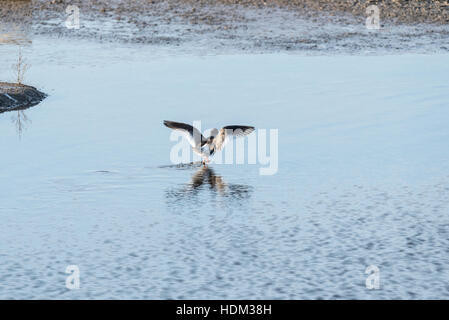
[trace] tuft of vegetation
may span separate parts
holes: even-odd
[[[23,58],[22,53],[22,51],[19,47],[19,52],[18,59],[17,63],[13,64],[12,67],[16,75],[16,82],[19,84],[23,84],[23,82],[25,74],[29,68],[31,66],[25,62],[27,61]]]

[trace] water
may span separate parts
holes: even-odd
[[[449,298],[449,184],[449,109],[449,55],[307,56],[296,53],[211,55],[175,54],[163,47],[77,41],[38,37],[23,51],[31,66],[25,80],[50,95],[43,103],[26,111],[0,114],[0,220],[0,298],[99,299],[233,298],[278,299],[354,298],[359,299]],[[279,170],[274,176],[259,176],[260,164],[170,167],[170,130],[162,125],[163,119],[188,122],[201,119],[204,129],[238,123],[279,130]],[[13,80],[10,69],[18,50],[14,45],[0,46],[1,63],[0,79]],[[79,265],[81,286],[78,291],[65,288],[66,265]],[[381,290],[367,290],[365,268],[371,264],[380,267]],[[19,115],[23,128],[16,126]]]

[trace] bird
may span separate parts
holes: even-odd
[[[203,165],[210,163],[209,157],[213,155],[217,151],[221,150],[229,139],[233,137],[240,137],[245,136],[251,133],[256,129],[252,126],[240,125],[232,125],[226,126],[220,129],[213,128],[209,137],[205,138],[197,128],[185,123],[164,120],[164,125],[169,128],[179,131],[186,137],[192,147],[193,151],[201,156]]]

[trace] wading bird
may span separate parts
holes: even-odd
[[[251,126],[235,125],[225,126],[219,130],[215,128],[211,130],[211,134],[209,138],[206,139],[199,130],[188,124],[164,120],[164,125],[171,129],[178,130],[186,137],[192,147],[193,151],[201,156],[203,165],[204,165],[210,162],[209,157],[213,155],[217,151],[221,150],[228,140],[230,138],[234,137],[245,136],[253,132],[255,128]]]

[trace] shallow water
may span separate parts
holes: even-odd
[[[36,38],[24,51],[31,66],[26,81],[50,95],[42,104],[21,113],[13,112],[0,114],[0,219],[0,298],[138,298],[268,298],[380,298],[449,298],[449,147],[449,55],[317,56],[294,54],[176,55],[159,47]],[[170,131],[161,124],[164,119],[190,122],[201,119],[205,128],[238,123],[279,130],[279,171],[273,176],[259,176],[260,165],[213,165],[207,169],[198,166],[170,167],[169,151],[175,143],[169,140]],[[16,46],[0,46],[0,79],[13,79],[9,67],[17,56]],[[80,266],[81,289],[69,291],[65,286],[67,264]],[[370,265],[380,267],[381,290],[365,289],[365,268]],[[17,125],[18,115],[22,121],[21,133]]]

